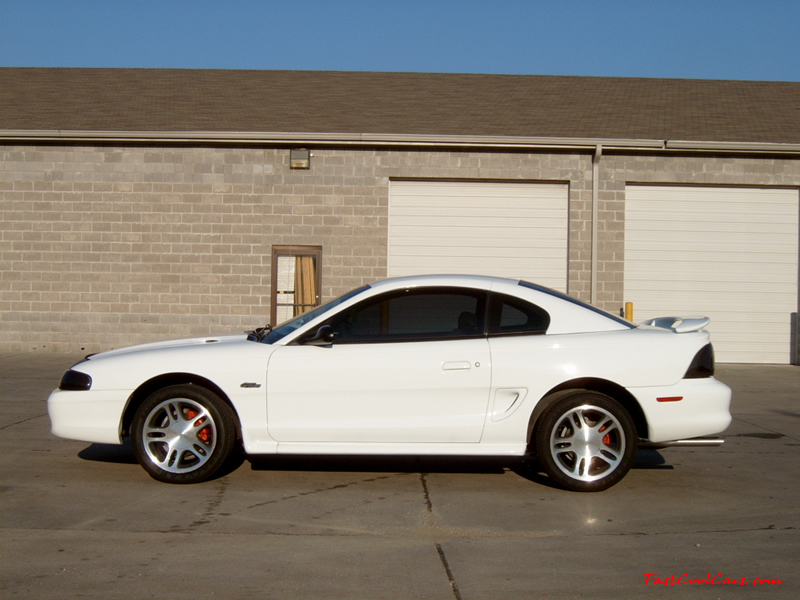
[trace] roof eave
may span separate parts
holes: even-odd
[[[207,131],[133,131],[91,130],[8,130],[0,130],[0,142],[36,142],[49,141],[72,142],[143,143],[184,144],[188,143],[265,145],[352,145],[373,146],[377,145],[410,146],[513,148],[593,149],[600,146],[605,150],[633,150],[698,152],[800,154],[800,144],[779,143],[637,139],[557,137],[493,136],[418,134],[334,133]]]

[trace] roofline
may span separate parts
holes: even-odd
[[[348,133],[259,132],[213,131],[123,131],[101,130],[0,130],[0,142],[38,142],[42,141],[132,143],[162,143],[171,144],[204,143],[216,145],[241,144],[253,145],[258,144],[337,146],[345,145],[366,146],[384,145],[417,147],[422,146],[509,148],[596,149],[599,145],[605,150],[693,151],[698,152],[800,154],[800,144],[784,143],[633,139],[506,136],[482,136],[460,135]]]

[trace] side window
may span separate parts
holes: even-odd
[[[543,309],[520,299],[495,293],[492,300],[489,334],[493,335],[530,334],[544,334],[549,326],[550,320],[549,314]]]
[[[448,288],[435,288],[424,290],[403,290],[367,300],[333,317],[329,323],[334,329],[335,343],[379,342],[396,341],[417,341],[482,336],[485,307],[485,293],[474,290],[463,290]]]

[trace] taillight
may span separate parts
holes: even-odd
[[[685,379],[696,378],[705,378],[713,376],[715,368],[713,345],[709,343],[697,352],[688,369],[684,377]]]

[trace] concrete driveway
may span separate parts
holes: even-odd
[[[800,367],[721,365],[717,376],[734,389],[734,421],[721,448],[641,450],[635,468],[620,484],[600,494],[575,494],[551,487],[544,476],[529,475],[512,464],[474,459],[278,458],[247,462],[227,476],[196,486],[171,486],[154,482],[135,462],[129,448],[59,440],[50,435],[45,400],[63,372],[80,357],[36,353],[0,356],[2,382],[0,424],[2,491],[2,597],[6,599],[103,598],[357,599],[688,598],[797,598],[800,592],[797,563],[800,550]],[[716,583],[668,585],[670,575],[687,579],[715,578]],[[752,585],[755,579],[778,579],[782,584]]]

